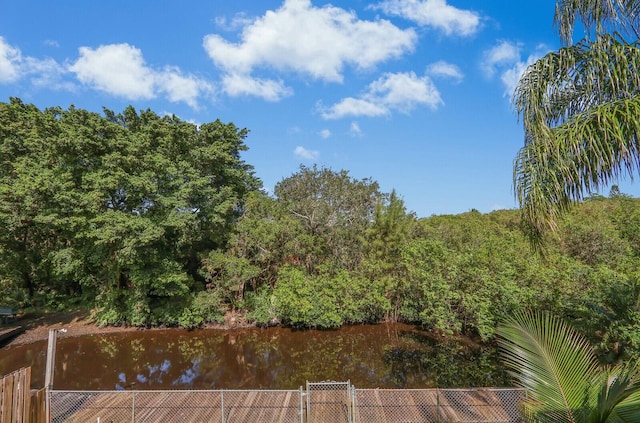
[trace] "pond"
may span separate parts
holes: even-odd
[[[310,330],[300,331],[284,328],[257,328],[226,330],[197,330],[189,331],[177,329],[153,330],[62,338],[57,341],[54,388],[61,390],[185,389],[296,389],[309,381],[349,381],[358,388],[419,388],[442,387],[509,386],[509,381],[500,366],[495,348],[466,342],[438,342],[431,334],[411,325],[401,324],[380,324],[345,327],[329,331]],[[0,374],[6,374],[21,367],[32,366],[32,388],[43,387],[47,342],[0,348]]]

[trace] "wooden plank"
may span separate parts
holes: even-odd
[[[45,405],[46,399],[46,389],[42,389],[38,391],[31,395],[30,408],[30,423],[46,423],[46,409]]]
[[[20,370],[14,374],[14,382],[13,403],[12,405],[13,413],[11,422],[19,423],[23,423],[22,417],[23,403],[24,398],[22,394],[24,383],[24,374],[22,370]]]
[[[3,422],[11,422],[13,417],[13,412],[12,408],[13,404],[13,395],[14,379],[13,375],[9,375],[3,379],[4,383],[3,408],[2,412]]]

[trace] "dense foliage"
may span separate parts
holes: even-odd
[[[240,159],[247,131],[217,121],[199,126],[170,117],[129,108],[119,115],[105,109],[104,116],[73,108],[40,110],[14,99],[0,106],[0,297],[4,303],[25,308],[90,307],[101,324],[128,325],[178,325],[190,327],[222,319],[227,311],[240,312],[258,325],[281,324],[297,327],[330,328],[348,324],[394,320],[414,322],[445,336],[463,334],[486,341],[492,339],[498,323],[521,309],[549,310],[575,323],[591,341],[604,361],[640,355],[639,304],[640,202],[613,189],[609,198],[593,196],[558,221],[558,237],[547,245],[543,256],[534,253],[521,227],[520,214],[516,210],[436,216],[420,219],[408,212],[397,192],[382,193],[374,180],[352,178],[348,172],[305,166],[276,185],[273,196],[263,193],[251,167]]]
[[[204,279],[200,276],[201,256],[211,250],[225,246],[246,194],[259,186],[249,167],[239,157],[247,131],[218,121],[197,126],[169,116],[161,117],[150,111],[137,112],[129,106],[121,115],[105,109],[104,116],[82,110],[53,108],[42,111],[13,98],[9,104],[0,104],[0,273],[4,297],[25,305],[54,305],[74,299],[95,303],[99,320],[104,323],[143,325],[178,322],[193,319],[193,310],[188,312],[194,294],[204,289]]]

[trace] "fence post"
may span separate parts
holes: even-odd
[[[221,399],[221,423],[225,423],[225,418],[224,401],[224,392],[222,391],[220,391]]]
[[[135,407],[136,393],[134,390],[132,393],[132,415],[131,422],[134,423],[135,423]]]
[[[303,390],[302,386],[299,386],[299,409],[300,423],[304,423],[304,408],[303,403],[304,397]]]
[[[436,422],[439,423],[440,423],[440,390],[438,387],[436,390]]]
[[[357,407],[356,394],[356,390],[355,386],[351,386],[350,392],[351,394],[351,419],[352,423],[357,423],[357,412],[356,414]]]
[[[309,418],[311,414],[310,403],[310,397],[309,382],[307,379],[306,384],[306,414],[307,420],[306,418],[307,423],[309,423]]]
[[[51,402],[51,397],[50,392],[53,387],[55,364],[55,358],[57,335],[58,332],[66,332],[66,329],[49,329],[48,339],[47,356],[45,375],[45,388],[47,392],[46,399],[45,410],[48,422],[51,418],[50,412]]]

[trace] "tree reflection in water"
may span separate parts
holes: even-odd
[[[143,331],[60,339],[58,343],[54,387],[60,389],[295,389],[308,381],[349,381],[358,388],[415,388],[438,387],[503,386],[509,383],[499,366],[495,349],[487,346],[465,346],[460,343],[441,343],[434,341],[430,335],[410,325],[398,324],[353,326],[329,331],[308,330],[302,331],[280,328],[261,329],[257,328],[225,331],[203,330],[188,331],[176,329]],[[43,386],[46,342],[0,350],[0,373],[7,373],[24,366],[32,366],[33,387]]]

